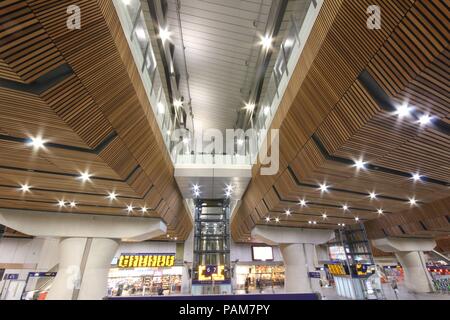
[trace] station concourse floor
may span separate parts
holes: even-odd
[[[399,289],[398,300],[450,300],[450,294],[434,293],[424,293],[418,294],[410,293],[400,282],[398,286]],[[325,300],[351,300],[346,298],[338,296],[335,288],[322,288],[323,298]],[[397,300],[394,292],[390,284],[386,283],[387,284],[382,284],[383,291],[386,298],[386,300]]]

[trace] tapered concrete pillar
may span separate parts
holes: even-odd
[[[432,251],[436,246],[435,240],[429,239],[386,238],[384,239],[378,239],[373,241],[374,246],[385,252],[394,252],[404,271],[404,283],[408,290],[414,293],[425,293],[432,292],[434,289],[431,277],[426,267],[425,259],[423,251]]]
[[[50,300],[70,300],[74,299],[87,300],[98,300],[106,296],[107,290],[107,277],[111,262],[121,240],[128,240],[141,241],[160,236],[166,233],[166,225],[159,219],[135,217],[124,217],[98,216],[83,214],[72,214],[40,212],[26,212],[18,210],[6,210],[0,209],[0,223],[25,234],[42,237],[61,238],[59,245],[58,271],[47,297]]]
[[[284,228],[265,226],[258,226],[252,230],[252,237],[271,245],[279,245],[284,262],[285,272],[285,293],[303,293],[320,292],[320,285],[318,279],[313,279],[309,277],[309,272],[313,272],[318,265],[315,245],[326,243],[334,237],[333,230],[320,230],[292,228]]]

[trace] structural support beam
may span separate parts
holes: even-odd
[[[331,230],[320,230],[262,226],[257,226],[252,231],[252,237],[265,243],[272,245],[279,245],[280,247],[285,266],[285,291],[288,293],[302,293],[319,292],[320,290],[318,279],[313,279],[309,277],[309,272],[313,272],[318,264],[316,250],[316,245],[326,243],[334,237],[334,232]]]
[[[111,262],[118,247],[120,240],[128,240],[141,241],[160,236],[166,233],[166,226],[160,219],[133,217],[107,216],[99,216],[63,213],[35,212],[0,209],[0,223],[25,234],[33,236],[60,238],[58,262],[59,266],[56,277],[48,294],[48,300],[99,300],[107,295],[107,277]]]
[[[425,263],[424,251],[432,251],[436,246],[436,242],[432,239],[402,238],[385,238],[383,239],[378,239],[373,241],[374,246],[385,252],[391,252],[395,253],[397,259],[403,267],[405,278],[405,285],[412,293],[423,293],[432,292],[433,290],[432,280]]]

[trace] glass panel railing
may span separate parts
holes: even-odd
[[[170,138],[170,134],[173,129],[173,120],[171,116],[170,104],[166,96],[158,69],[153,48],[147,26],[142,9],[140,0],[113,0],[114,5],[133,56],[136,65],[138,69],[154,114],[162,134],[165,144],[169,150],[171,143]]]
[[[254,128],[258,133],[256,153],[260,149],[273,119],[289,82],[293,71],[297,64],[301,54],[322,6],[324,0],[310,0],[305,15],[302,10],[295,11],[291,14],[286,34],[281,46],[268,82],[260,100],[260,107],[255,119]],[[256,160],[257,154],[251,154],[253,164]]]

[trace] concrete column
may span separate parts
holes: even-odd
[[[83,300],[99,300],[106,296],[107,292],[107,277],[112,259],[119,245],[118,241],[110,239],[86,238],[67,238],[60,241],[59,249],[59,267],[57,275],[52,285],[47,298],[49,300],[70,300],[74,299]]]
[[[405,286],[411,291],[417,293],[425,293],[433,291],[433,287],[431,284],[432,281],[431,276],[427,270],[425,262],[425,258],[423,252],[419,251],[414,251],[412,252],[396,252],[395,254],[398,260],[402,266],[404,271],[405,279]]]
[[[373,241],[374,246],[385,252],[392,252],[396,254],[397,259],[403,268],[405,277],[405,285],[412,293],[426,293],[431,292],[434,290],[431,277],[426,267],[423,251],[432,251],[436,246],[435,240],[431,239],[401,238],[386,238],[384,239],[378,239]]]
[[[320,292],[320,284],[318,279],[313,279],[309,278],[308,272],[313,272],[318,264],[316,252],[316,245],[325,243],[333,238],[334,234],[332,230],[321,230],[262,226],[258,226],[252,230],[252,237],[271,245],[279,245],[283,258],[285,269],[285,291],[288,293],[303,293]]]

